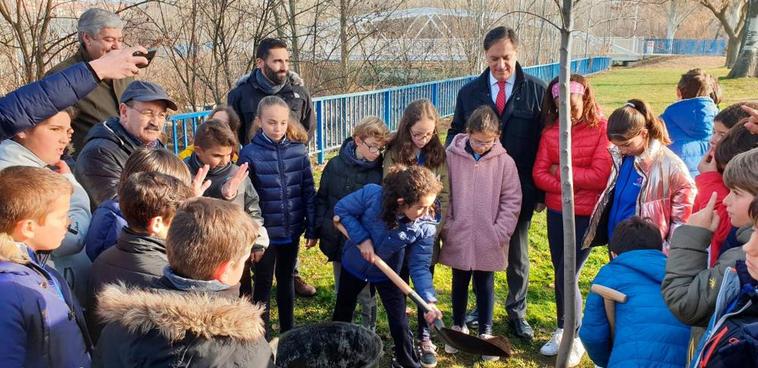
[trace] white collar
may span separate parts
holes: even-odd
[[[507,85],[514,85],[516,76],[515,70],[506,81],[505,81]],[[493,75],[491,71],[489,71],[489,80],[490,86],[494,86],[497,85],[498,81],[497,80]]]

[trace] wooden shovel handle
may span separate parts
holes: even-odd
[[[404,280],[377,255],[375,255],[373,265],[375,266],[387,276],[401,291],[405,295],[409,297],[426,311],[432,310],[428,303],[423,300]],[[333,223],[336,229],[342,233],[345,237],[349,239],[349,236],[345,227],[341,224],[339,216],[335,215],[333,218]]]
[[[618,303],[626,303],[627,299],[626,295],[614,289],[601,285],[597,284],[593,284],[591,287],[591,291],[601,296],[605,299],[608,299]]]

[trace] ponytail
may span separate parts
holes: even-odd
[[[643,101],[638,99],[631,99],[623,106],[615,110],[609,117],[608,122],[607,135],[610,140],[626,141],[640,134],[643,128],[647,129],[649,138],[659,140],[662,144],[667,145],[671,143],[667,130],[663,122],[653,112],[649,105]]]

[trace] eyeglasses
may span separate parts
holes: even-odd
[[[411,129],[411,135],[413,139],[418,140],[424,140],[433,137],[435,133],[434,131],[429,132],[425,133],[415,132]]]
[[[377,147],[368,145],[365,141],[362,141],[362,144],[366,146],[371,153],[380,153],[384,152],[385,148],[383,147]]]
[[[488,147],[492,146],[496,143],[497,139],[493,139],[489,141],[480,141],[476,139],[472,138],[469,138],[469,141],[472,146],[483,147]]]
[[[141,114],[144,119],[151,120],[158,120],[163,121],[167,120],[168,116],[169,115],[165,112],[157,112],[157,113],[151,110],[141,110],[137,109],[134,107],[127,105],[127,107],[136,111]]]

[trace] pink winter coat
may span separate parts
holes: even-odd
[[[514,162],[498,140],[487,154],[476,161],[470,153],[466,151],[467,134],[457,134],[447,149],[447,160],[450,184],[450,201],[442,232],[443,244],[438,262],[459,270],[500,271],[506,268],[509,241],[517,223],[521,208],[522,196],[518,173]]]

